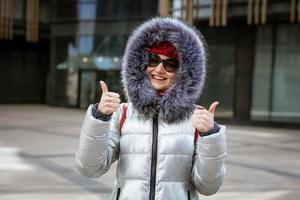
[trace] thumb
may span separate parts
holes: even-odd
[[[219,103],[220,102],[216,101],[212,103],[209,108],[209,112],[213,114],[215,113],[216,108]]]
[[[108,89],[106,83],[104,81],[100,81],[101,89],[102,89],[102,93],[107,93],[108,91]]]

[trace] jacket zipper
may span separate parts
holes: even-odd
[[[119,198],[121,190],[119,187],[117,191],[117,196],[116,200],[119,200]]]
[[[188,200],[191,200],[190,193],[189,189],[188,192],[187,190]]]
[[[154,114],[156,115],[153,118],[153,128],[152,133],[153,131],[152,144],[152,151],[151,164],[151,168],[150,185],[150,191],[149,200],[154,200],[155,198],[155,193],[156,179],[156,175],[157,157],[157,151],[158,133],[158,114]]]

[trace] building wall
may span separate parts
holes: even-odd
[[[300,41],[299,37],[300,33],[300,28],[299,24],[279,23],[273,23],[257,29],[256,33],[254,65],[253,80],[251,117],[255,120],[262,120],[286,122],[300,122],[300,108],[299,104],[300,100],[300,92],[299,88],[300,84]]]
[[[52,0],[53,11],[51,27],[51,63],[50,78],[48,84],[48,88],[47,103],[53,105],[83,107],[98,100],[100,90],[98,81],[100,77],[111,83],[112,90],[122,93],[121,83],[119,75],[121,60],[128,36],[135,27],[144,20],[157,14],[157,1],[147,0],[143,1],[137,0],[114,0],[110,1],[100,0],[88,0],[90,1],[79,0],[66,1]],[[67,8],[69,12],[64,12]],[[66,84],[57,84],[62,82]]]
[[[46,80],[49,68],[49,14],[48,9],[49,1],[41,1],[39,5],[39,11],[37,16],[38,20],[38,36],[37,41],[28,41],[26,37],[27,23],[27,19],[26,17],[29,11],[25,0],[15,0],[13,4],[10,0],[11,12],[5,11],[7,16],[6,19],[11,19],[12,25],[10,30],[11,36],[10,38],[4,37],[0,37],[0,103],[45,103],[46,95]],[[8,30],[2,23],[0,28],[2,33]],[[2,1],[0,7],[3,6],[1,10],[4,13],[5,5]],[[3,18],[1,20],[3,23]]]
[[[37,44],[29,44],[23,40],[24,38],[15,38],[11,41],[0,41],[0,103],[45,103],[46,87],[46,78],[48,70],[48,41],[41,41]]]
[[[300,90],[298,89],[300,85],[300,60],[299,62],[300,44],[299,40],[300,30],[298,20],[290,21],[290,1],[268,1],[267,10],[267,19],[265,24],[252,22],[252,24],[247,23],[247,1],[239,1],[230,1],[228,8],[227,22],[226,26],[222,26],[210,25],[211,10],[211,2],[207,1],[195,8],[197,15],[194,16],[194,24],[203,34],[207,42],[208,50],[209,54],[208,58],[208,75],[206,92],[200,100],[201,103],[208,105],[214,100],[220,100],[220,105],[218,111],[218,116],[239,121],[258,121],[269,122],[300,123]]]
[[[300,108],[298,104],[300,97],[298,88],[300,84],[299,41],[299,22],[290,22],[290,1],[269,0],[266,9],[266,22],[255,21],[255,13],[252,13],[252,22],[249,24],[248,11],[248,0],[229,1],[226,18],[224,26],[211,23],[212,1],[193,1],[193,23],[202,33],[207,43],[208,57],[208,74],[203,96],[199,99],[199,103],[207,107],[215,100],[221,101],[216,116],[235,121],[251,121],[300,123]],[[85,107],[90,103],[97,101],[99,97],[98,79],[102,79],[110,83],[113,91],[122,92],[119,76],[120,61],[129,34],[139,23],[152,16],[157,15],[158,7],[158,1],[117,1],[98,1],[94,0],[86,1],[64,1],[52,0],[53,11],[51,28],[50,71],[48,85],[48,94],[47,103],[55,105]],[[174,0],[169,4],[159,4],[160,6],[169,5],[173,15],[185,18],[187,10],[183,0]],[[170,10],[159,7],[161,11]],[[66,8],[70,12],[63,12]]]
[[[261,0],[257,1],[245,0],[233,0],[229,1],[213,0],[172,0],[169,8],[164,7],[163,11],[171,10],[170,15],[185,19],[196,26],[202,33],[207,43],[208,59],[208,75],[206,87],[198,103],[209,106],[212,101],[219,100],[217,116],[236,121],[251,121],[300,123],[299,103],[300,99],[298,88],[300,84],[299,41],[298,37],[299,33],[300,14],[300,1]],[[194,15],[191,21],[188,15]],[[192,3],[192,10],[188,7]]]

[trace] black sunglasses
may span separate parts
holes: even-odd
[[[178,60],[174,59],[162,59],[156,54],[152,53],[148,53],[148,66],[151,67],[156,67],[161,63],[163,63],[163,67],[166,72],[173,73],[179,68],[179,64]]]

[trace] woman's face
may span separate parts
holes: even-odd
[[[150,60],[148,65],[146,69],[147,74],[149,77],[151,83],[155,90],[159,92],[163,92],[167,90],[173,83],[173,82],[175,75],[176,70],[174,72],[173,70],[169,70],[170,66],[171,68],[173,63],[175,65],[177,64],[176,68],[177,67],[178,67],[178,65],[174,60],[166,56],[157,54],[152,54],[153,60],[151,64],[151,59],[148,60]],[[167,71],[165,69],[167,67],[169,67]],[[165,68],[163,67],[164,63],[165,64]],[[162,62],[158,62],[162,60],[164,61]],[[171,64],[172,65],[171,66],[169,65],[167,64]],[[170,71],[172,71],[173,72],[167,72]]]

